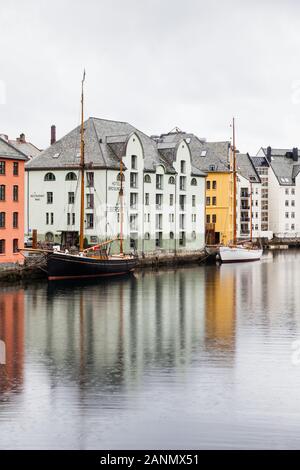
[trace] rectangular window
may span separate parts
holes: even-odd
[[[174,213],[170,213],[169,216],[169,222],[172,223],[174,222]]]
[[[210,197],[206,197],[206,205],[209,206],[211,201],[211,198]]]
[[[287,187],[285,190],[285,194],[288,195],[289,193],[289,189]]]
[[[294,207],[295,205],[295,200],[292,200],[291,202],[291,206]]]
[[[156,228],[157,230],[161,230],[162,228],[162,223],[163,219],[162,218],[162,214],[156,214]]]
[[[211,186],[211,182],[212,181],[208,180],[206,182],[206,189],[209,190],[210,190]]]
[[[291,224],[291,230],[295,230],[295,224]]]
[[[168,205],[173,206],[174,204],[174,195],[172,194],[170,194],[170,204]]]
[[[180,176],[180,190],[185,191],[186,189],[186,177],[184,176]]]
[[[196,222],[196,214],[192,214],[192,222]]]
[[[94,172],[87,172],[86,174],[87,182],[87,186],[90,187],[94,187]]]
[[[148,222],[150,222],[150,213],[148,213]]]
[[[287,211],[285,214],[285,218],[289,218],[289,213]]]
[[[0,241],[0,254],[5,254],[5,241],[6,240],[2,239]]]
[[[19,164],[18,162],[14,162],[13,165],[13,174],[14,176],[18,176],[19,174]]]
[[[71,214],[69,213],[67,213],[67,225],[70,225],[71,223]]]
[[[218,198],[214,197],[212,199],[212,205],[217,205],[217,199]]]
[[[131,214],[130,217],[130,229],[135,231],[138,230],[138,214]]]
[[[180,229],[184,229],[185,227],[185,214],[180,214],[179,217],[179,225]]]
[[[137,208],[138,198],[138,194],[136,193],[130,193],[130,207],[131,209],[135,209]]]
[[[185,174],[186,172],[186,163],[183,159],[181,162],[181,173]]]
[[[19,189],[18,185],[14,185],[13,188],[13,201],[16,202],[18,201],[19,197]]]
[[[217,218],[216,214],[213,214],[212,217],[212,223],[216,224],[215,223],[217,222]]]
[[[192,207],[195,207],[196,205],[196,197],[194,194],[192,197]]]
[[[18,239],[13,239],[13,253],[17,253],[18,251]]]
[[[294,195],[295,195],[295,188],[292,188],[291,190],[291,194]]]
[[[46,213],[46,223],[48,226],[49,222],[49,213]]]
[[[163,188],[163,175],[156,175],[156,189],[162,190]]]
[[[285,206],[289,206],[289,201],[287,200],[285,200]]]
[[[53,202],[53,192],[47,192],[47,204],[52,204]]]
[[[94,208],[94,194],[88,194],[86,195],[87,201],[87,208],[92,209]]]
[[[214,180],[212,183],[212,189],[216,190],[217,188],[217,181]]]
[[[86,214],[86,228],[88,229],[92,229],[94,226],[94,214]]]
[[[5,161],[0,161],[0,175],[5,175]]]
[[[161,194],[156,194],[156,209],[159,210],[162,208],[163,200],[163,195]]]
[[[4,212],[0,212],[0,228],[5,228],[6,218],[6,213]]]
[[[138,184],[137,186],[137,182],[138,174],[136,173],[132,173],[131,171],[130,176],[130,187],[133,188],[137,188]]]
[[[180,195],[179,198],[179,203],[180,209],[181,211],[185,211],[185,203],[186,199],[185,195]]]
[[[18,212],[13,212],[13,228],[18,228]]]
[[[295,212],[292,212],[291,214],[291,218],[295,218]]]
[[[132,155],[131,158],[131,168],[135,170],[137,169],[137,157],[136,155]]]
[[[0,185],[0,201],[5,201],[5,196],[6,190],[5,192],[6,188],[5,185]]]
[[[74,204],[75,202],[75,193],[73,192],[68,192],[68,204]]]
[[[75,213],[72,213],[72,225],[75,225]]]
[[[209,224],[210,224],[210,214],[207,214],[206,217],[206,223]]]
[[[50,213],[50,224],[53,225],[54,223],[54,213]]]
[[[148,206],[150,202],[150,198],[149,193],[145,193],[145,205],[147,205]]]

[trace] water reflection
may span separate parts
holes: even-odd
[[[2,364],[0,364],[0,392],[12,390],[17,390],[22,386],[23,380],[24,356],[24,294],[23,290],[16,291],[14,290],[7,290],[1,292],[0,301],[0,340],[2,344]]]
[[[69,284],[36,284],[21,288],[0,289],[0,339],[6,346],[6,364],[0,364],[0,448],[40,446],[52,448],[127,447],[225,447],[254,445],[258,447],[265,442],[284,442],[278,427],[284,420],[289,443],[298,444],[297,422],[292,418],[300,412],[297,391],[300,386],[300,375],[290,362],[290,344],[299,334],[300,279],[298,269],[300,255],[291,252],[266,255],[261,263],[212,266],[142,273],[132,277],[104,282]],[[65,433],[66,422],[70,431]]]

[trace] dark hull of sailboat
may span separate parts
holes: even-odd
[[[52,253],[48,255],[47,262],[47,266],[48,280],[81,279],[95,278],[125,275],[133,272],[138,262],[136,258],[127,257],[121,258],[98,259],[64,254]]]

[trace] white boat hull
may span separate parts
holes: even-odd
[[[249,248],[240,246],[234,247],[220,247],[219,252],[221,261],[225,263],[255,261],[260,259],[262,255],[263,251],[262,249]]]

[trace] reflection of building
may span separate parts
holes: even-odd
[[[0,340],[5,344],[5,365],[0,365],[0,392],[20,385],[23,381],[24,344],[24,291],[20,289],[16,291],[4,290],[1,291],[0,302]]]
[[[235,346],[235,332],[236,310],[236,274],[235,267],[222,265],[218,271],[213,267],[207,267],[206,272],[206,321],[206,336],[207,344],[213,342],[212,347],[218,346],[220,349],[227,348],[234,350]]]
[[[35,296],[33,288],[27,298],[27,334],[26,339],[29,351],[36,349],[42,357],[51,357],[52,366],[48,372],[56,383],[58,375],[62,381],[66,381],[65,368],[69,371],[68,378],[77,383],[81,377],[88,381],[91,377],[101,388],[108,385],[119,386],[140,379],[148,369],[157,366],[161,369],[175,368],[183,369],[189,365],[195,352],[200,350],[203,339],[205,318],[204,301],[204,270],[184,269],[183,270],[141,274],[139,279],[134,278],[91,284],[74,289],[74,285],[63,289],[63,294],[53,286],[49,287],[47,301],[40,295]]]

